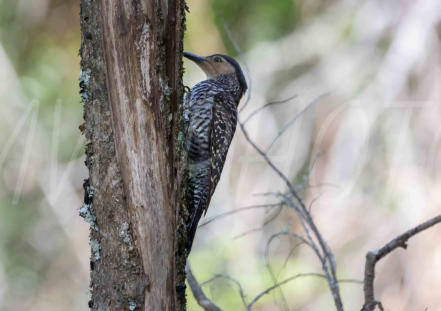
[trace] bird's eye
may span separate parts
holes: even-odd
[[[214,59],[214,62],[221,63],[222,62],[222,58],[218,56],[214,57],[213,61]]]

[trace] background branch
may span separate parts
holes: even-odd
[[[288,102],[297,97],[297,95],[295,95],[288,97],[289,98],[283,100],[266,103],[266,104],[256,109],[252,112],[249,115],[243,122],[244,124],[246,123],[256,115],[263,110],[271,106],[276,105],[283,104]]]
[[[293,207],[301,223],[307,237],[321,263],[323,271],[325,275],[334,300],[337,311],[343,311],[343,305],[340,294],[336,272],[336,265],[333,253],[326,243],[317,227],[309,210],[292,183],[286,175],[279,170],[269,157],[267,152],[278,138],[306,111],[327,94],[323,94],[309,104],[289,121],[277,135],[265,151],[258,146],[250,137],[245,127],[245,123],[238,119],[238,124],[245,138],[248,142],[264,159],[268,165],[284,182],[288,188],[289,197],[286,204]],[[235,48],[241,60],[245,66],[245,72],[249,81],[249,85],[248,96],[239,113],[246,107],[250,100],[252,89],[252,80],[249,75],[249,71],[240,48],[230,31],[228,25],[224,22],[224,28],[229,39]]]
[[[364,288],[365,302],[361,311],[372,311],[378,305],[381,310],[383,310],[381,302],[375,300],[374,290],[375,268],[376,263],[383,258],[399,247],[406,249],[408,240],[415,235],[441,222],[441,214],[411,229],[395,238],[378,250],[368,252],[366,256]]]
[[[239,126],[245,138],[258,153],[263,157],[265,161],[270,167],[285,183],[288,189],[289,196],[283,195],[286,204],[292,206],[296,212],[302,225],[307,237],[322,265],[322,269],[324,272],[335,303],[336,309],[339,311],[343,311],[343,305],[340,294],[336,272],[336,265],[333,253],[328,246],[315,223],[309,210],[292,183],[290,181],[287,176],[280,171],[271,160],[266,152],[261,149],[250,137],[244,125],[241,121],[238,121]]]
[[[247,305],[246,300],[246,295],[244,290],[240,282],[234,278],[228,275],[224,274],[216,274],[210,279],[200,284],[201,286],[205,286],[205,285],[214,281],[215,280],[220,279],[224,279],[233,283],[237,286],[241,300],[243,304],[246,308]]]
[[[187,276],[187,280],[194,297],[200,306],[206,311],[223,311],[207,298],[201,287],[191,271],[191,267],[187,261],[186,270]]]
[[[242,207],[226,212],[220,214],[212,217],[200,224],[199,227],[202,227],[207,225],[212,222],[225,217],[244,211],[245,211],[262,208],[272,208],[277,207],[282,205],[282,203],[278,202],[279,203],[261,204],[248,206]]]

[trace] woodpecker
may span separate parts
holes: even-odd
[[[217,54],[204,57],[190,53],[184,51],[184,56],[198,65],[206,73],[207,79],[196,84],[186,95],[184,101],[184,117],[187,123],[186,148],[188,155],[188,182],[187,201],[189,205],[190,217],[187,228],[187,236],[188,240],[187,251],[190,252],[199,221],[203,213],[207,211],[210,201],[219,180],[225,161],[227,153],[236,129],[237,119],[237,107],[247,88],[246,80],[239,64],[235,59],[227,55]]]

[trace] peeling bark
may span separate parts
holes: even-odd
[[[82,32],[80,90],[84,104],[84,133],[87,139],[86,162],[90,177],[85,183],[85,203],[79,213],[90,223],[91,265],[91,300],[88,306],[93,310],[185,310],[185,231],[183,227],[185,212],[181,203],[183,164],[180,143],[178,139],[181,127],[180,106],[182,95],[182,42],[185,16],[184,12],[185,2],[178,0],[139,0],[129,1],[107,0],[81,0],[81,24]]]

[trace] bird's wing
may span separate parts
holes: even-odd
[[[205,213],[207,210],[211,199],[221,175],[224,165],[229,147],[235,132],[237,119],[237,114],[233,99],[220,96],[216,96],[215,99],[212,110],[212,116],[210,130],[210,138],[209,142],[211,158],[210,186],[209,199],[205,207]]]

